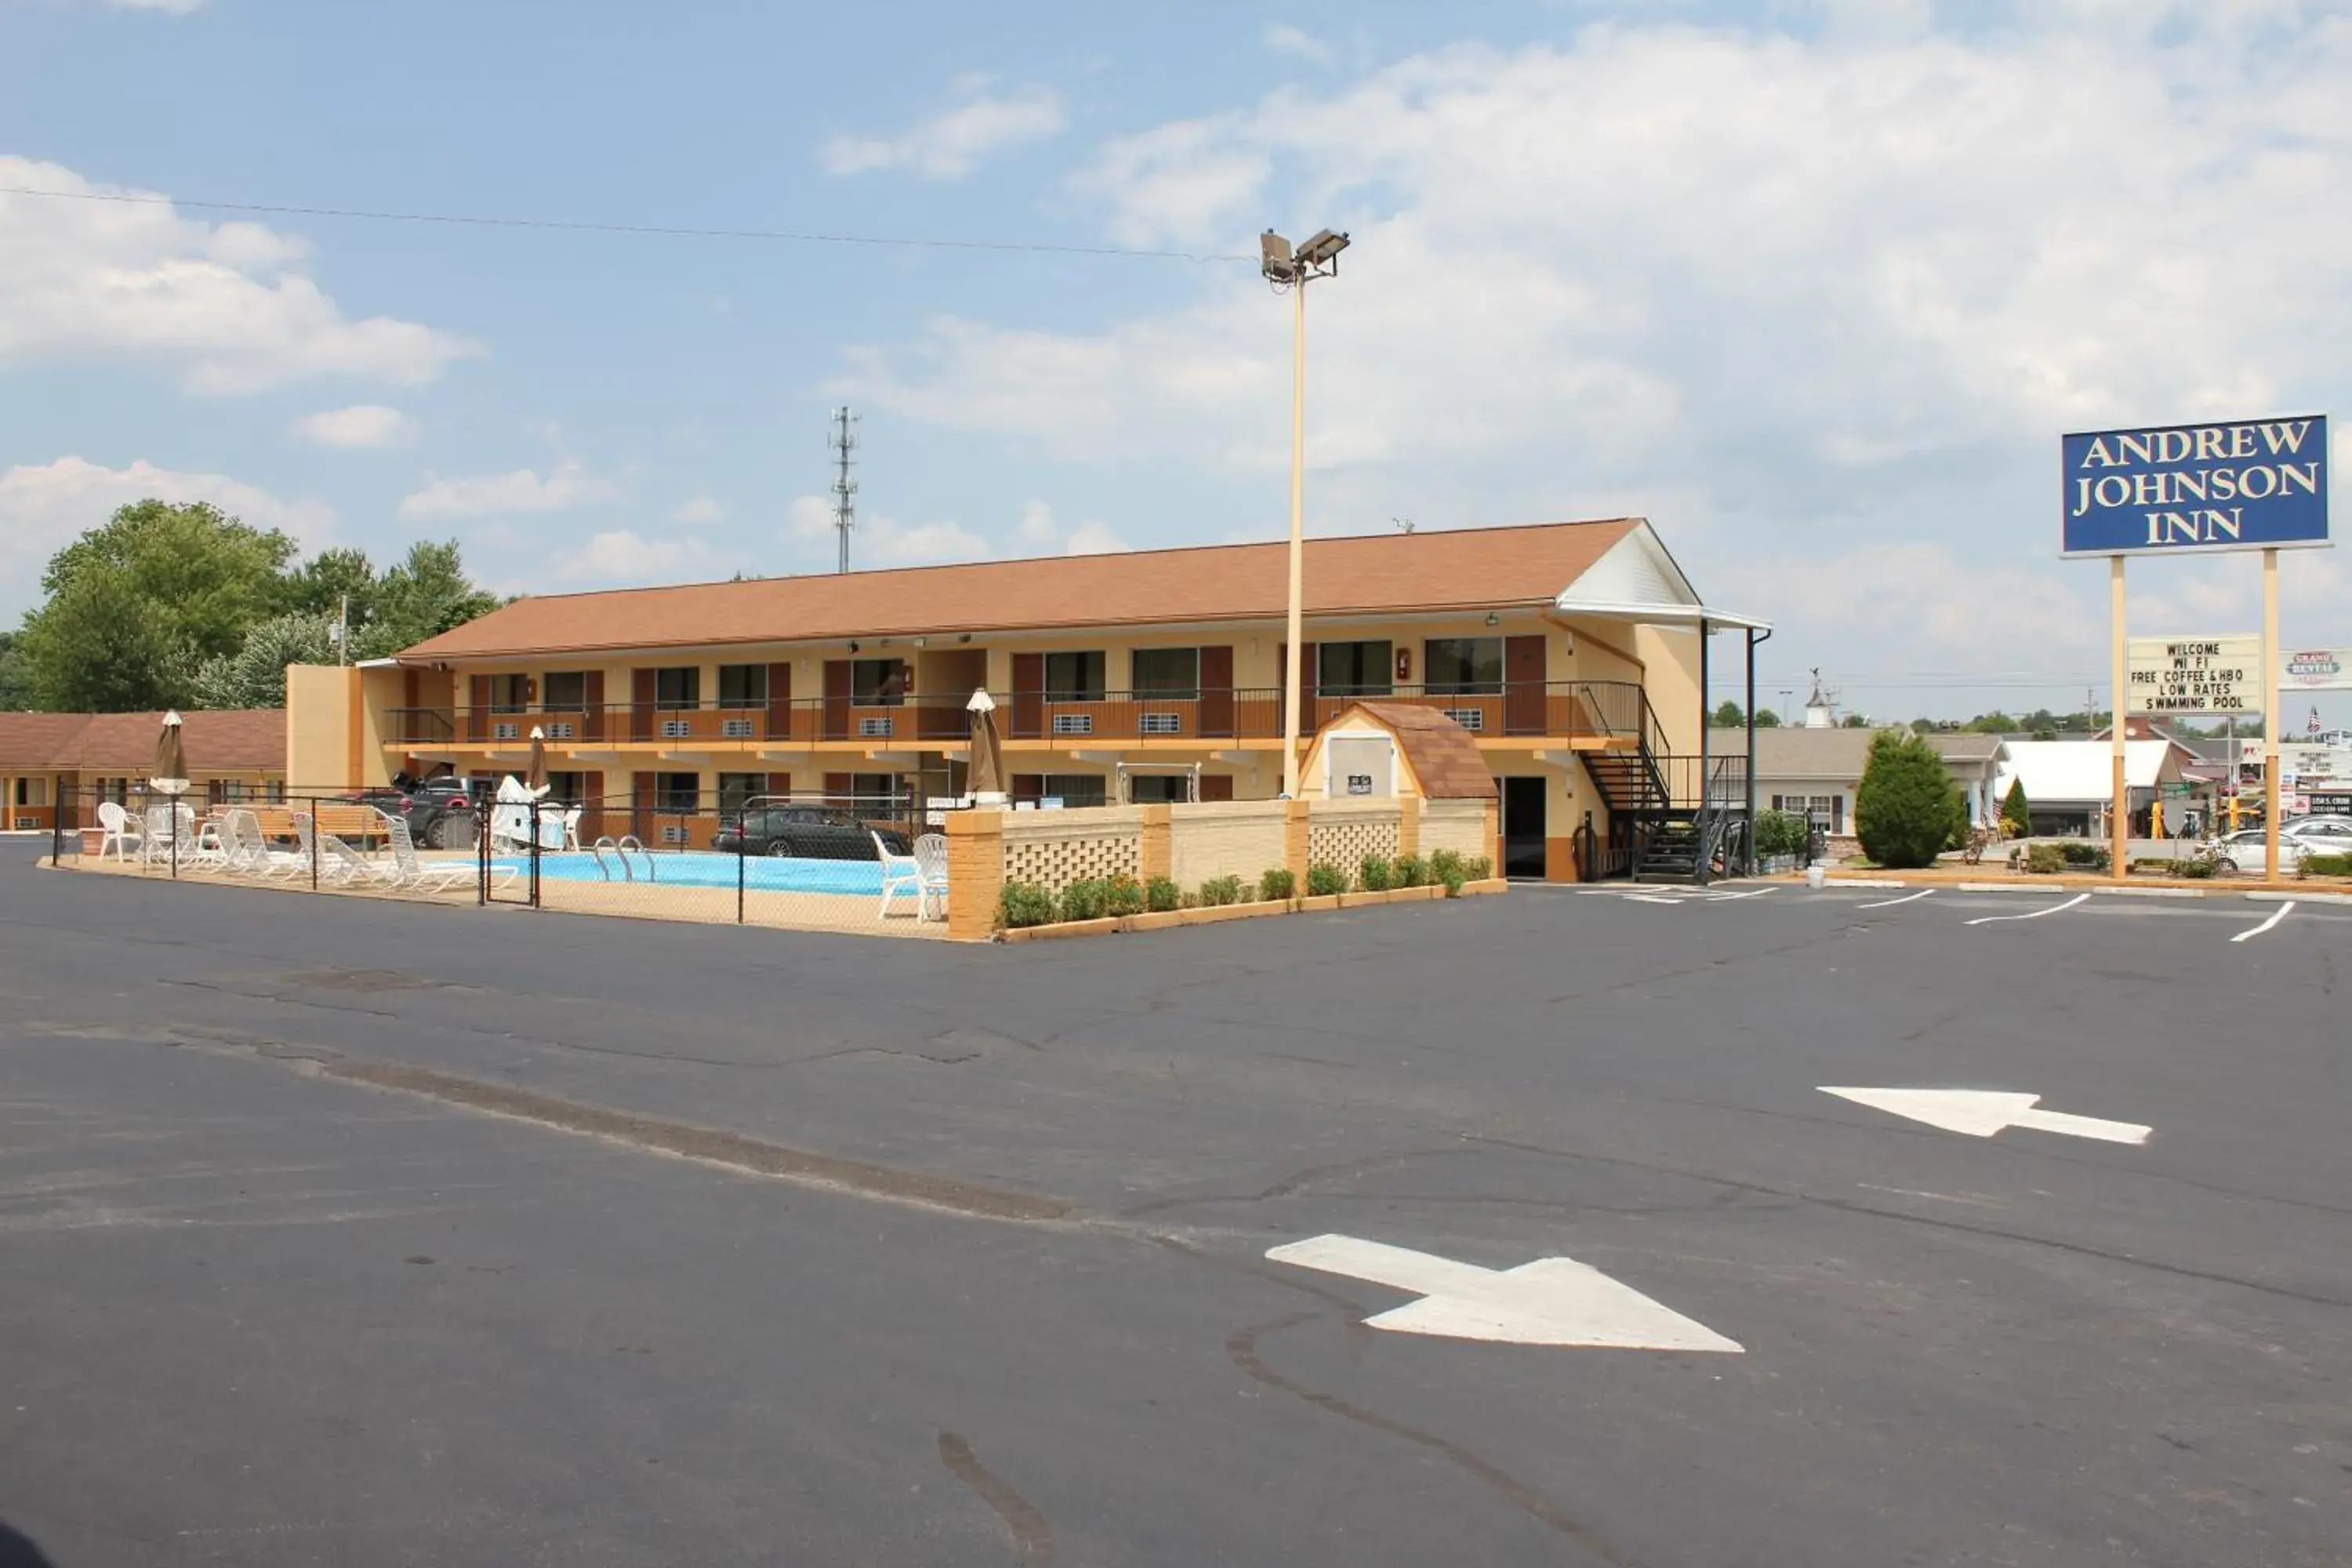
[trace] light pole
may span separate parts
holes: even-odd
[[[1298,738],[1301,709],[1305,706],[1301,679],[1303,569],[1303,426],[1305,387],[1306,284],[1314,279],[1336,276],[1338,256],[1349,243],[1348,235],[1322,229],[1296,249],[1270,228],[1262,235],[1262,272],[1277,292],[1287,288],[1294,295],[1293,380],[1283,754],[1283,797],[1297,798],[1298,788]]]

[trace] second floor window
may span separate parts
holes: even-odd
[[[1501,693],[1504,679],[1504,644],[1500,637],[1472,637],[1465,638],[1432,638],[1425,643],[1424,682],[1426,690],[1432,695],[1493,695]]]
[[[860,706],[898,706],[907,694],[907,666],[898,659],[876,658],[854,660],[852,668],[852,700]]]
[[[1132,688],[1135,693],[1178,700],[1196,700],[1199,695],[1199,649],[1192,647],[1137,649],[1132,656]]]
[[[586,674],[581,671],[548,672],[543,680],[543,709],[553,711],[582,711],[586,707]]]
[[[530,680],[528,675],[508,674],[488,677],[490,710],[501,712],[521,711],[528,707],[530,700]]]
[[[1099,701],[1105,700],[1105,654],[1099,650],[1047,653],[1044,659],[1045,700],[1055,702]]]
[[[1331,697],[1383,696],[1391,694],[1392,644],[1387,639],[1349,642],[1325,642],[1318,645],[1317,678],[1319,694]]]
[[[677,667],[658,669],[656,673],[655,692],[656,707],[664,709],[691,709],[699,705],[699,667]]]
[[[730,709],[764,708],[768,700],[768,667],[763,664],[720,665],[718,670],[718,696],[719,707]]]

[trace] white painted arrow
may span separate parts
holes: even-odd
[[[1500,1272],[1417,1251],[1339,1235],[1326,1235],[1269,1249],[1268,1259],[1390,1286],[1423,1299],[1365,1320],[1369,1327],[1441,1337],[1517,1343],[1605,1348],[1739,1352],[1744,1347],[1571,1258],[1549,1257]]]
[[[1987,1139],[2011,1126],[2134,1145],[2146,1142],[2153,1130],[2147,1126],[2035,1109],[2040,1097],[2033,1093],[1955,1089],[1883,1089],[1822,1086],[1822,1091],[1948,1131]]]

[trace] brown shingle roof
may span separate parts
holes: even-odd
[[[1280,616],[1286,607],[1286,545],[1262,543],[1046,558],[524,598],[403,652],[404,661],[616,649],[1148,623],[1181,623]],[[1311,540],[1306,545],[1305,609],[1317,614],[1476,608],[1552,601],[1642,521],[1620,520]]]
[[[152,763],[163,715],[159,711],[107,714],[58,713],[0,713],[0,768],[142,773]],[[278,710],[196,710],[184,712],[183,741],[187,765],[194,773],[284,769],[287,752],[285,712]]]
[[[1497,792],[1495,778],[1469,732],[1452,718],[1437,709],[1373,700],[1352,703],[1334,722],[1343,722],[1348,712],[1360,711],[1393,731],[1426,797],[1436,799],[1459,798],[1493,798]]]

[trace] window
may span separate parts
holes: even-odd
[[[723,814],[740,813],[751,798],[767,793],[765,773],[720,773],[717,778],[718,808]]]
[[[1424,650],[1424,680],[1427,692],[1438,695],[1497,695],[1502,691],[1504,677],[1504,643],[1500,637],[1429,638]]]
[[[655,696],[656,708],[678,710],[697,708],[699,703],[699,667],[677,667],[657,669],[656,673]]]
[[[1190,802],[1192,780],[1188,774],[1130,774],[1127,781],[1130,802],[1137,805],[1154,804],[1178,804]]]
[[[1105,654],[1099,650],[1047,653],[1044,658],[1045,699],[1050,702],[1080,701],[1102,701],[1105,697],[1106,670]]]
[[[1137,649],[1132,656],[1131,687],[1135,693],[1175,700],[1194,700],[1199,697],[1199,650],[1195,647]]]
[[[584,774],[578,772],[552,771],[548,773],[549,794],[547,798],[554,801],[575,804],[582,802],[584,786]]]
[[[1391,693],[1392,645],[1388,639],[1320,644],[1318,650],[1317,689],[1320,696],[1384,696]]]
[[[555,711],[583,711],[586,705],[586,673],[582,671],[549,672],[544,678],[542,708]]]
[[[898,659],[875,658],[852,660],[852,699],[854,703],[863,706],[900,706],[907,692],[907,666]]]
[[[1102,775],[1047,774],[1043,777],[1042,800],[1058,799],[1063,806],[1073,808],[1105,805],[1108,802],[1107,780]]]
[[[887,773],[858,773],[851,776],[852,809],[862,816],[887,816],[902,809],[911,795],[900,775]]]
[[[15,784],[15,804],[19,806],[42,807],[48,805],[47,778],[18,777]]]
[[[521,711],[530,705],[530,679],[526,675],[506,674],[488,677],[489,703],[491,711],[503,712]]]
[[[718,670],[718,706],[728,709],[761,708],[768,702],[768,667],[763,664],[720,665]]]
[[[656,774],[656,809],[667,813],[689,814],[698,810],[700,794],[699,774],[692,772],[666,772]]]

